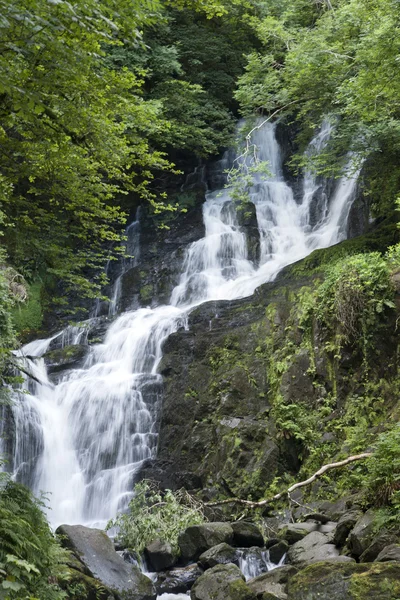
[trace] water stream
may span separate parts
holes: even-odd
[[[210,300],[233,299],[251,295],[260,284],[272,280],[283,267],[300,259],[315,249],[331,245],[345,238],[347,218],[355,194],[357,174],[346,176],[338,181],[330,198],[321,194],[323,204],[315,212],[316,196],[322,184],[309,172],[305,173],[303,200],[296,203],[291,187],[283,179],[281,154],[275,135],[275,125],[268,124],[255,132],[253,141],[258,147],[261,160],[268,160],[273,175],[266,180],[256,176],[250,195],[256,211],[259,236],[259,257],[249,260],[248,241],[228,189],[208,193],[203,208],[205,236],[192,244],[187,250],[179,283],[173,291],[169,305],[140,309],[122,314],[110,325],[103,343],[92,346],[83,366],[67,372],[56,385],[49,381],[42,356],[49,347],[51,340],[36,340],[23,349],[27,368],[34,373],[37,381],[27,379],[13,407],[15,430],[11,466],[17,479],[30,485],[37,494],[42,490],[49,494],[49,518],[54,526],[64,523],[102,526],[120,510],[126,507],[131,495],[135,476],[143,461],[155,455],[157,442],[156,415],[161,393],[161,379],[157,372],[162,353],[162,346],[167,337],[188,323],[188,316],[193,307]],[[330,126],[325,124],[310,145],[309,151],[321,151],[330,133]],[[68,343],[83,343],[85,329],[70,329],[62,334]],[[117,278],[110,307],[111,316],[117,311],[120,286]]]

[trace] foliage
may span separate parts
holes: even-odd
[[[336,127],[323,158],[325,163],[318,165],[321,172],[336,172],[343,164],[350,149],[354,151],[359,161],[368,156],[365,166],[366,185],[375,214],[382,216],[393,210],[395,198],[400,191],[398,161],[400,138],[400,116],[397,100],[400,89],[400,78],[398,70],[399,41],[398,34],[398,13],[396,0],[335,0],[329,3],[300,0],[268,1],[263,3],[264,13],[263,18],[250,20],[263,47],[248,54],[248,61],[244,74],[240,77],[236,96],[245,115],[254,112],[272,114],[297,122],[300,127],[299,141],[304,145],[327,115],[335,115]]]
[[[123,545],[139,554],[143,551],[146,545],[157,539],[169,542],[177,553],[178,551],[178,535],[189,526],[201,523],[205,520],[200,504],[184,490],[173,492],[168,490],[163,494],[157,489],[156,485],[148,481],[143,481],[135,485],[134,496],[129,505],[129,513],[121,514],[108,524],[107,528],[117,527],[117,538]]]
[[[379,317],[387,308],[391,309],[395,307],[393,300],[394,292],[390,278],[390,271],[386,261],[377,253],[368,253],[348,257],[329,267],[325,280],[319,287],[316,299],[316,316],[321,324],[331,329],[336,328],[337,332],[344,342],[355,342],[359,340],[364,344],[368,342],[367,338],[370,332],[374,332],[378,324]]]
[[[138,1],[86,0],[72,5],[66,1],[48,2],[44,0],[0,0],[0,146],[0,223],[4,244],[15,267],[31,282],[44,272],[62,282],[62,292],[76,291],[90,297],[97,296],[105,280],[104,263],[122,252],[123,231],[127,213],[133,204],[147,200],[156,212],[177,210],[168,201],[164,190],[155,181],[163,171],[176,172],[166,153],[176,149],[190,151],[202,156],[218,152],[232,133],[233,120],[227,106],[230,101],[235,76],[240,71],[247,37],[241,34],[233,46],[224,36],[233,25],[226,26],[219,16],[242,11],[242,2],[234,2],[232,6],[212,0],[203,1],[187,0],[164,2],[157,0]],[[205,40],[218,22],[217,31],[213,35],[214,43],[230,57],[226,67],[221,67],[220,55],[215,56],[214,67],[229,81],[221,98],[206,90],[213,78],[205,58]],[[201,23],[201,36],[187,41],[187,32],[195,29],[195,23]],[[193,62],[201,53],[203,62],[193,69]],[[246,24],[239,31],[250,30]]]
[[[66,596],[57,583],[66,573],[61,563],[67,559],[67,555],[58,545],[42,512],[43,502],[36,500],[28,489],[7,479],[3,476],[1,484],[0,497],[0,597],[9,600],[35,599],[46,600],[60,600]]]

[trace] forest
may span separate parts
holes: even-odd
[[[312,565],[273,583],[278,588],[219,587],[215,597],[200,576],[191,593],[192,600],[395,600],[400,597],[400,428],[398,326],[400,309],[400,10],[398,0],[0,0],[0,598],[13,600],[78,600],[125,598],[79,565],[72,546],[55,535],[47,507],[51,489],[39,489],[16,471],[10,463],[8,438],[19,436],[15,407],[42,381],[23,360],[34,340],[52,339],[68,328],[78,330],[94,313],[103,328],[80,341],[50,346],[42,352],[55,373],[63,368],[91,369],[86,346],[111,343],[112,332],[124,337],[119,315],[166,308],[153,330],[154,346],[139,341],[148,354],[134,373],[164,376],[162,402],[155,417],[141,387],[132,387],[131,396],[153,419],[143,456],[144,471],[136,481],[136,493],[123,511],[119,505],[107,517],[121,547],[134,552],[137,559],[157,539],[168,543],[180,568],[198,558],[185,553],[181,535],[189,526],[248,520],[262,530],[264,538],[283,543],[295,566],[292,549],[302,539],[294,522],[316,513],[316,522],[338,522],[335,545],[349,562],[329,562],[319,572]],[[322,236],[340,191],[354,181],[344,234],[314,243],[242,293],[206,294],[193,277],[207,268],[181,257],[203,237],[200,215],[205,195],[217,204],[231,197],[234,214],[225,227],[242,232],[249,252],[221,266],[221,289],[241,260],[274,259],[273,233],[264,233],[254,197],[270,178],[274,156],[283,161],[279,180],[293,189],[293,214],[308,180],[313,186],[305,240],[312,229]],[[318,477],[299,496],[287,499],[287,488],[309,478],[325,465],[368,453],[368,456]],[[210,182],[233,147],[237,158],[218,177],[229,183],[210,197]],[[129,226],[140,216],[140,258],[129,256]],[[352,536],[360,520],[374,513],[366,525],[369,536],[358,549]],[[281,152],[265,156],[261,136],[273,131]],[[114,453],[107,447],[97,451],[104,470],[114,468]],[[347,502],[344,510],[323,514],[322,501]],[[157,597],[147,588],[125,596],[133,600],[149,600]],[[28,435],[37,422],[32,410],[20,435]],[[387,546],[395,556],[373,562]],[[224,334],[211,331],[217,312]],[[135,439],[121,424],[115,435]],[[347,578],[351,588],[330,595]],[[76,404],[76,429],[85,410]],[[281,518],[279,534],[269,520]],[[112,393],[124,378],[118,370]],[[257,504],[278,495],[268,508]],[[139,331],[143,321],[124,323]],[[90,439],[81,454],[94,452]],[[227,541],[224,535],[202,550]],[[158,441],[147,442],[158,426]]]

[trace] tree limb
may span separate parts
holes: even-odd
[[[324,465],[321,468],[305,481],[299,482],[293,485],[286,490],[275,495],[269,499],[256,502],[237,498],[233,498],[225,500],[210,502],[206,502],[204,506],[216,506],[235,503],[244,505],[250,508],[255,508],[264,507],[279,500],[284,496],[287,496],[290,500],[290,494],[297,489],[311,484],[312,483],[328,471],[334,469],[340,468],[356,461],[370,458],[373,454],[371,451],[357,455],[351,456],[341,461]]]

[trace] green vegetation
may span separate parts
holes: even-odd
[[[129,513],[121,514],[108,524],[108,528],[117,527],[117,537],[124,546],[140,555],[146,546],[157,538],[170,543],[174,551],[178,553],[178,536],[186,527],[204,522],[205,518],[201,509],[201,504],[197,502],[184,490],[173,493],[169,489],[162,495],[155,485],[147,481],[143,481],[135,485],[134,496],[129,505]]]
[[[400,191],[399,150],[400,135],[398,101],[400,82],[397,66],[398,48],[398,12],[395,0],[334,0],[327,2],[310,2],[306,0],[285,0],[281,2],[272,0],[262,3],[262,19],[249,19],[262,47],[248,54],[246,72],[240,77],[236,98],[240,103],[244,114],[276,115],[296,124],[300,151],[325,117],[330,117],[335,122],[335,130],[328,148],[319,157],[314,167],[320,172],[336,174],[348,160],[349,152],[354,151],[355,170],[365,156],[365,185],[375,214],[384,216],[393,211],[396,198]],[[299,164],[305,160],[300,153],[295,163]]]
[[[0,597],[9,600],[16,600],[36,598],[43,600],[60,600],[67,597],[58,584],[66,577],[66,569],[64,564],[68,557],[67,552],[61,549],[53,535],[42,511],[44,504],[34,498],[27,488],[8,480],[1,480],[2,487],[0,493]]]

